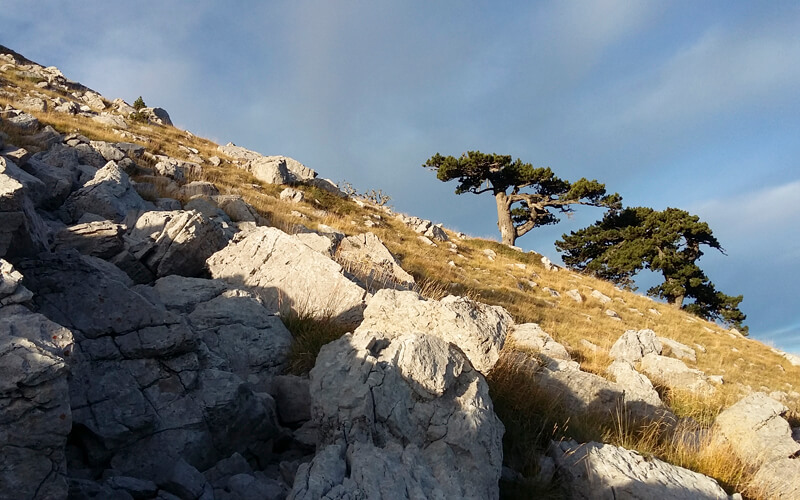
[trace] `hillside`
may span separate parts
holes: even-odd
[[[23,498],[79,498],[116,494],[147,498],[244,498],[244,490],[259,498],[346,498],[346,494],[461,497],[593,497],[593,492],[623,488],[631,498],[717,498],[738,492],[749,498],[793,498],[800,483],[798,427],[800,423],[800,362],[759,342],[610,284],[554,266],[537,254],[470,237],[376,204],[370,197],[346,192],[289,157],[264,155],[230,144],[222,146],[173,127],[168,114],[161,108],[135,109],[122,100],[107,98],[0,45],[0,186],[0,256],[3,267],[0,324],[2,386],[2,496],[24,490]],[[643,461],[627,449],[655,458],[634,477],[580,473],[583,467],[632,469]],[[445,485],[447,477],[464,481],[464,490]],[[159,471],[161,459],[176,463],[175,470]],[[409,411],[402,419],[394,414],[396,405]],[[373,478],[391,476],[383,486]]]

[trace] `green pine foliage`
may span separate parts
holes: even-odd
[[[703,255],[701,245],[725,252],[707,224],[685,211],[673,208],[660,211],[645,207],[634,207],[608,213],[603,219],[588,227],[564,236],[556,244],[567,266],[616,283],[629,289],[635,289],[634,276],[642,270],[647,269],[662,274],[664,282],[649,289],[647,293],[709,320],[720,320],[745,332],[748,328],[742,325],[746,317],[738,308],[743,296],[729,296],[716,290],[715,286],[695,262]],[[693,301],[684,304],[686,298]]]
[[[142,96],[140,96],[134,101],[133,106],[133,108],[138,111],[146,107],[146,105],[144,101],[143,100]]]
[[[476,151],[471,151],[457,158],[437,153],[426,161],[422,166],[436,171],[438,179],[444,182],[457,180],[456,194],[471,193],[478,194],[489,192],[497,199],[498,223],[503,243],[513,245],[516,239],[537,227],[560,222],[556,212],[570,213],[573,205],[588,205],[616,209],[621,208],[621,197],[617,194],[606,194],[605,185],[593,180],[581,179],[573,183],[557,177],[549,167],[535,167],[518,159],[513,161],[511,155],[486,154]]]

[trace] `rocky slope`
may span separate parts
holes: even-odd
[[[499,481],[523,484],[529,479],[504,463],[504,424],[495,412],[487,379],[503,356],[512,357],[546,399],[557,402],[566,418],[605,418],[622,411],[634,421],[675,428],[683,424],[654,387],[681,386],[702,396],[716,391],[721,380],[687,365],[696,349],[643,329],[632,329],[614,341],[607,376],[586,372],[565,347],[535,323],[516,323],[506,309],[455,296],[427,300],[414,291],[414,278],[372,232],[348,235],[328,227],[295,227],[288,233],[271,226],[267,215],[238,195],[224,194],[211,182],[194,180],[209,165],[225,164],[260,183],[278,184],[287,203],[302,201],[305,185],[342,197],[336,186],[289,157],[267,156],[229,144],[209,154],[178,143],[175,156],[147,147],[152,143],[132,130],[132,108],[121,100],[111,101],[91,90],[0,46],[0,96],[5,104],[0,117],[0,297],[0,498],[159,498],[163,499],[304,498],[500,498]],[[538,456],[540,482],[554,494],[574,498],[730,498],[715,479],[607,443],[555,441]],[[751,497],[797,498],[800,481],[798,433],[785,418],[787,406],[757,391],[716,418],[718,432],[754,471]],[[288,310],[352,325],[351,332],[323,347],[307,377],[287,374],[295,339],[280,319]],[[41,123],[34,114],[89,121],[120,141],[63,132]],[[456,245],[441,227],[414,217],[398,216],[427,245]],[[143,112],[153,131],[171,130],[169,116],[157,107]],[[368,216],[363,225],[380,224],[380,217]],[[598,291],[593,300],[612,300]]]

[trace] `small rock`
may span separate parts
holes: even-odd
[[[542,256],[541,261],[547,271],[555,272],[559,271],[560,268],[551,262],[549,258]]]
[[[280,194],[280,199],[285,201],[289,201],[293,203],[299,203],[305,200],[305,196],[303,192],[293,188],[285,188]]]
[[[612,301],[612,299],[601,292],[597,290],[593,290],[590,295],[594,298],[598,300],[602,304],[606,304]]]

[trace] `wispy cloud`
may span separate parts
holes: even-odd
[[[796,99],[796,90],[800,85],[800,42],[796,29],[800,17],[794,12],[794,18],[763,26],[710,27],[701,37],[674,54],[648,79],[638,83],[643,90],[634,95],[633,103],[622,117],[624,121],[639,123],[663,123],[677,120],[688,121],[722,113],[730,113],[755,106],[761,107],[779,104],[786,99]]]

